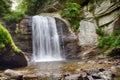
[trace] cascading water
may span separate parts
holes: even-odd
[[[57,32],[56,23],[55,19],[52,17],[37,16],[39,15],[35,16],[33,16],[32,21],[32,27],[33,43],[33,60],[36,61],[41,61],[39,62],[44,61],[54,61],[63,60],[61,55],[60,48],[59,40],[59,36]]]

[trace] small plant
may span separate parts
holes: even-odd
[[[113,34],[101,36],[100,41],[99,39],[98,47],[101,48],[112,49],[112,48],[120,46],[120,30],[115,30],[111,33]]]
[[[101,37],[105,35],[104,29],[102,28],[98,28],[97,30],[96,28],[96,32],[100,37],[101,35]]]
[[[81,12],[81,6],[79,4],[71,2],[67,2],[66,5],[66,7],[61,14],[62,16],[63,17],[67,19],[69,21],[70,21],[72,28],[74,31],[78,30],[79,26],[79,23],[82,17]]]

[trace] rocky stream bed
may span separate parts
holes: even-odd
[[[101,58],[97,59],[92,59],[86,60],[88,59],[82,60],[68,60],[64,61],[48,62],[38,62],[34,63],[34,62],[29,63],[29,66],[22,68],[13,69],[9,69],[2,71],[0,71],[0,80],[120,80],[120,61],[118,57],[118,59],[110,58],[99,59]]]

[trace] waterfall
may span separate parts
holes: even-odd
[[[45,16],[40,16],[36,15],[38,16],[33,16],[32,21],[32,28],[33,44],[33,60],[36,61],[55,61],[62,60],[62,58],[60,50],[59,36],[57,31],[56,22],[54,18],[52,17],[47,17],[49,16],[43,17]]]

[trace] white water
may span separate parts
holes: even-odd
[[[56,23],[54,18],[52,17],[46,17],[40,16],[36,15],[38,16],[33,16],[32,21],[32,26],[33,42],[33,60],[36,62],[52,61],[56,61],[63,60],[60,52],[59,36],[57,32]]]

